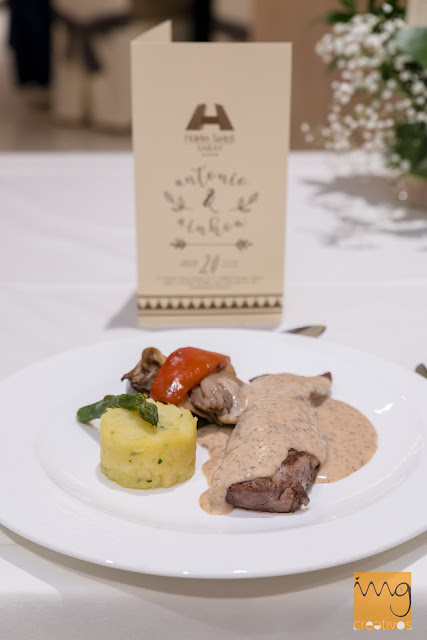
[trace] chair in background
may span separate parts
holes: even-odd
[[[172,18],[174,27],[174,40],[189,40],[193,34],[192,11],[193,4],[191,0],[52,0],[53,18],[52,91],[52,112],[55,119],[62,123],[79,125],[87,124],[110,131],[126,132],[130,129],[131,119],[130,92],[130,40],[165,19]]]
[[[213,0],[211,12],[211,35],[210,39],[214,41],[246,41],[251,39],[253,24],[253,0]]]
[[[9,8],[9,43],[13,52],[13,74],[17,85],[25,90],[33,105],[46,106],[47,102],[47,91],[50,81],[50,52],[51,48],[50,27],[51,14],[50,5],[50,0],[9,0],[0,4],[0,9]]]

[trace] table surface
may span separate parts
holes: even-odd
[[[71,559],[29,542],[0,527],[0,640],[92,638],[166,638],[172,634],[186,640],[205,638],[277,640],[296,637],[342,639],[353,635],[353,571],[412,571],[413,590],[413,638],[424,638],[427,630],[427,532],[391,550],[359,562],[312,573],[277,578],[231,581],[210,581],[165,578],[121,572]],[[0,361],[0,379],[53,353],[101,340],[109,340],[136,329],[135,301],[136,275],[132,157],[128,154],[0,154],[0,270],[2,355]],[[300,152],[291,154],[290,163],[287,232],[285,308],[282,328],[321,323],[328,327],[324,338],[376,354],[410,369],[427,360],[427,212],[408,208],[396,198],[389,183],[379,174],[376,160],[356,155],[343,158],[324,153]],[[420,508],[427,508],[422,490]]]

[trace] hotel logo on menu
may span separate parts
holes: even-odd
[[[234,128],[228,115],[223,105],[219,104],[212,105],[209,109],[206,104],[198,104],[195,108],[185,130],[184,141],[186,143],[195,145],[196,150],[203,156],[218,156],[223,149],[224,145],[235,144],[235,139]]]
[[[222,130],[234,130],[223,106],[215,103],[215,115],[206,115],[206,104],[199,104],[196,108],[187,127],[187,130],[201,130],[206,124],[216,124]]]
[[[412,626],[411,613],[412,600],[411,577],[411,572],[356,572],[354,576],[354,630],[411,630]]]

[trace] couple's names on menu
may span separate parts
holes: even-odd
[[[239,172],[215,171],[204,165],[195,166],[190,171],[174,180],[172,187],[164,190],[164,197],[173,215],[171,228],[175,228],[177,233],[170,245],[177,249],[200,247],[216,248],[233,246],[239,251],[246,250],[254,244],[245,235],[250,215],[259,204],[260,194]],[[221,259],[218,253],[211,261],[218,269]],[[184,264],[197,266],[197,259]],[[205,257],[204,263],[210,263],[209,259]]]

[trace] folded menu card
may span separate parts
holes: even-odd
[[[135,169],[138,260],[138,315],[140,324],[153,326],[225,324],[262,324],[280,322],[282,311],[287,159],[289,135],[291,62],[291,44],[280,43],[171,43],[171,24],[166,22],[145,33],[132,42],[132,98]]]

